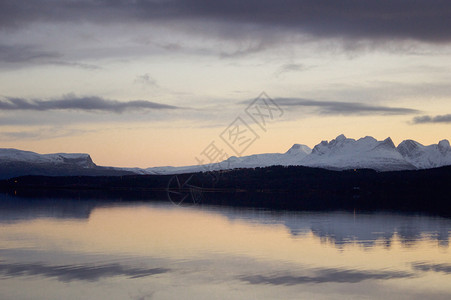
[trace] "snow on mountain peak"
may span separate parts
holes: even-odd
[[[338,136],[329,143],[331,145],[336,146],[340,145],[340,146],[346,143],[352,142],[356,140],[348,138],[343,134],[342,134]]]
[[[181,167],[161,167],[142,169],[123,169],[138,174],[177,174],[239,168],[247,168],[264,167],[277,165],[288,166],[300,166],[315,167],[338,170],[365,168],[383,171],[422,169],[451,165],[451,148],[449,140],[443,140],[436,144],[425,146],[413,140],[405,140],[396,147],[391,138],[389,137],[382,141],[378,141],[374,137],[368,136],[355,140],[342,134],[329,141],[322,141],[313,148],[300,144],[294,144],[286,153],[276,153],[256,154],[240,157],[233,156],[222,162],[209,165],[197,165]],[[14,164],[21,162],[54,166],[62,166],[82,168],[97,168],[88,154],[70,154],[62,153],[41,155],[33,152],[10,149],[0,149],[0,164]]]
[[[302,163],[307,166],[337,169],[369,168],[381,171],[390,170],[414,169],[411,164],[407,162],[397,150],[391,138],[388,138],[383,141],[378,141],[374,138],[369,136],[362,138],[358,140],[347,138],[342,134],[330,142],[324,141],[314,147],[312,154],[305,158]]]
[[[85,154],[81,153],[80,154],[74,153],[75,154],[62,153],[59,153],[55,154],[47,154],[43,156],[46,156],[51,160],[57,163],[69,164],[73,164],[84,168],[91,168],[96,166],[92,160],[92,159],[89,154]]]
[[[341,134],[334,139],[329,142],[327,141],[323,141],[315,146],[312,151],[312,154],[317,155],[327,155],[333,152],[337,152],[347,144],[351,143],[356,140],[346,138],[345,134]]]
[[[290,155],[294,155],[299,153],[310,154],[312,151],[313,150],[309,147],[305,145],[299,144],[295,144],[284,154]]]
[[[369,136],[365,136],[365,137],[359,139],[358,141],[370,143],[378,142],[377,141],[374,137]]]
[[[339,142],[343,141],[347,139],[345,135],[343,134],[341,134],[334,139],[338,142]]]
[[[406,140],[398,145],[397,149],[405,159],[407,161],[412,164],[417,168],[421,169],[438,167],[446,165],[451,165],[451,156],[450,145],[448,140],[443,140],[436,144],[425,146],[415,141],[411,140]]]
[[[391,138],[389,137],[387,138],[383,141],[381,142],[377,142],[380,143],[376,146],[379,148],[383,148],[381,147],[388,149],[396,149],[396,147]]]
[[[438,144],[438,149],[439,149],[441,153],[445,155],[449,150],[450,152],[451,147],[450,146],[450,142],[448,140],[444,139],[445,140],[441,140]]]
[[[419,143],[413,140],[405,140],[399,144],[397,148],[400,153],[404,156],[411,156],[412,154],[412,153],[416,152],[418,148],[424,146]]]
[[[55,164],[70,164],[85,168],[91,168],[96,166],[92,160],[89,154],[76,153],[72,153],[40,154],[28,151],[24,151],[15,149],[0,149],[0,162],[18,162],[35,163],[42,164],[46,163]]]
[[[305,145],[295,144],[284,154],[276,153],[260,154],[241,157],[232,157],[220,164],[226,169],[262,167],[276,165],[295,165],[339,170],[363,168],[373,169],[379,171],[388,171],[420,169],[451,165],[451,147],[448,141],[444,140],[435,145],[425,146],[413,140],[404,140],[397,148],[390,137],[378,142],[374,137],[366,136],[357,140],[349,138],[342,134],[330,141],[322,141],[311,149]],[[188,169],[174,168],[167,170],[172,174],[182,171],[201,171],[198,166],[193,166]],[[152,168],[148,171],[162,171]]]

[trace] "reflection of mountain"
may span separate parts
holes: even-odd
[[[35,191],[19,191],[17,195],[13,195],[0,192],[0,223],[5,223],[18,222],[43,218],[68,219],[73,219],[88,220],[93,210],[100,207],[107,207],[121,205],[134,205],[142,203],[139,196],[132,193],[127,197],[123,197],[122,193],[117,191],[111,193],[97,193],[94,191],[86,191],[82,192],[58,190],[52,191]],[[146,202],[151,202],[155,205],[170,205],[168,199],[158,200],[162,198],[150,199],[146,198]]]
[[[345,212],[288,212],[234,207],[199,206],[198,208],[208,213],[225,215],[229,220],[243,220],[247,222],[270,225],[284,225],[293,237],[312,234],[325,242],[332,242],[337,248],[350,243],[355,243],[369,247],[379,244],[390,246],[395,237],[399,238],[402,243],[409,245],[424,239],[437,240],[441,246],[448,246],[451,229],[451,219],[423,215],[386,213],[372,213],[356,214]],[[91,213],[95,208],[116,205],[120,199],[102,200],[95,200],[95,198],[86,198],[36,197],[24,198],[0,193],[0,223],[16,222],[44,218],[75,219],[88,219]],[[150,204],[158,206],[173,207],[167,202],[157,202]],[[122,201],[122,205],[136,205],[131,202],[126,204]]]
[[[11,190],[7,192],[0,192],[0,223],[21,221],[42,218],[75,219],[88,219],[91,213],[95,208],[116,205],[119,203],[128,202],[133,203],[144,199],[149,202],[167,202],[166,193],[161,196],[161,193],[135,191],[125,190],[99,191],[87,189],[85,190],[73,190],[69,189],[33,189]]]
[[[79,219],[88,219],[93,209],[101,203],[101,202],[81,200],[74,200],[51,198],[23,198],[10,196],[6,194],[0,193],[0,223],[6,223],[43,218]]]
[[[437,240],[441,246],[448,246],[451,232],[451,219],[437,217],[403,214],[387,213],[357,214],[342,212],[304,212],[294,213],[272,212],[260,210],[242,210],[234,209],[224,212],[229,219],[238,219],[266,224],[281,224],[285,225],[293,236],[297,236],[311,233],[323,241],[333,242],[338,248],[349,243],[356,243],[365,246],[371,247],[378,243],[389,246],[395,237],[398,237],[403,244],[408,245],[413,244],[423,239]]]
[[[353,242],[361,244],[365,246],[373,246],[378,241],[389,247],[395,235],[399,238],[402,243],[408,245],[425,238],[439,241],[440,245],[446,246],[449,242],[449,235],[451,231],[451,220],[424,216],[389,214],[373,214],[357,215],[341,213],[331,215],[325,220],[319,220],[311,224],[311,230],[314,235],[332,242],[338,246]]]

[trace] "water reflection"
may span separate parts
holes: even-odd
[[[367,247],[373,247],[376,243],[389,247],[395,236],[405,245],[414,245],[416,241],[420,241],[426,239],[437,240],[441,246],[448,247],[451,227],[451,219],[414,214],[387,213],[331,212],[324,213],[312,212],[276,212],[260,209],[216,207],[212,206],[202,207],[198,205],[195,209],[214,214],[222,214],[232,221],[237,220],[269,225],[284,225],[293,236],[302,236],[311,233],[318,237],[321,241],[331,243],[338,247],[351,243],[357,243]],[[19,198],[0,193],[0,222],[5,223],[44,218],[69,219],[88,219],[95,208],[124,206],[141,204],[144,202],[134,202],[126,203],[115,201],[103,201],[87,199],[56,199],[52,198],[42,199]],[[165,200],[158,202],[152,202],[153,207],[175,208]]]
[[[433,216],[389,213],[329,212],[289,212],[207,206],[177,207],[167,202],[124,202],[81,199],[23,199],[0,194],[0,298],[72,299],[137,299],[224,298],[293,299],[319,297],[336,299],[368,296],[374,298],[389,297],[403,299],[450,299],[451,257],[449,247],[451,220]],[[91,292],[80,297],[80,290]],[[21,288],[25,283],[30,290]]]
[[[49,278],[56,278],[61,281],[66,282],[77,280],[95,281],[105,277],[124,276],[131,278],[136,278],[165,273],[169,271],[169,269],[159,268],[145,269],[147,268],[132,268],[127,266],[123,266],[119,264],[89,265],[48,265],[40,263],[0,263],[0,274],[6,277],[31,276],[43,276]]]
[[[88,199],[81,200],[71,199],[45,198],[27,198],[15,197],[5,194],[0,193],[0,222],[4,223],[17,222],[42,218],[78,219],[88,219],[93,209],[102,205],[102,202]]]
[[[385,280],[414,277],[413,273],[398,271],[364,271],[330,268],[329,268],[327,269],[315,269],[313,275],[309,276],[303,276],[299,275],[297,276],[286,274],[276,274],[271,276],[257,275],[240,277],[241,280],[254,284],[288,285],[293,285],[311,283],[355,283],[367,280]]]
[[[412,245],[419,241],[426,239],[438,241],[440,246],[448,247],[451,228],[451,219],[415,214],[406,214],[383,212],[329,212],[325,213],[317,212],[274,212],[262,210],[243,209],[239,210],[229,209],[231,210],[220,212],[232,220],[245,220],[262,224],[282,224],[287,227],[292,235],[301,237],[311,233],[324,242],[330,243],[339,248],[347,244],[354,243],[370,248],[376,244],[390,247],[392,240],[398,238],[406,246]]]
[[[437,264],[419,263],[418,263],[411,264],[415,270],[418,270],[428,272],[426,271],[438,272],[447,274],[451,274],[451,265],[445,264]]]

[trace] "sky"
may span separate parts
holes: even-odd
[[[97,165],[125,167],[140,167],[192,165],[204,160],[212,147],[225,156],[287,151],[295,142],[312,147],[322,140],[330,140],[342,133],[351,138],[372,136],[380,140],[391,137],[396,145],[407,138],[428,145],[451,137],[451,2],[438,0],[323,0],[292,0],[278,1],[262,0],[218,1],[196,0],[1,0],[0,5],[0,148],[13,148],[43,153],[89,153]],[[251,141],[239,149],[229,133],[232,128],[240,128],[252,134]]]

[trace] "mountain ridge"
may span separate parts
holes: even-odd
[[[411,140],[406,140],[396,146],[390,137],[378,142],[374,137],[366,136],[356,140],[341,134],[331,141],[323,140],[312,148],[302,144],[294,144],[286,153],[277,153],[255,154],[247,156],[237,157],[233,156],[221,162],[213,164],[178,167],[156,167],[144,169],[147,174],[171,174],[222,170],[227,169],[264,167],[276,165],[318,167],[333,170],[360,169],[373,169],[377,171],[394,171],[428,169],[451,165],[451,148],[448,140],[442,140],[437,144],[425,146],[418,142]],[[406,147],[407,143],[412,143],[418,147]]]
[[[79,153],[66,153],[44,154],[40,154],[33,152],[20,150],[9,148],[0,149],[0,179],[6,179],[14,177],[30,175],[59,176],[105,176],[109,175],[114,176],[131,175],[136,173],[124,170],[116,168],[97,166],[93,161],[89,154]]]
[[[153,167],[144,169],[138,168],[121,168],[97,166],[92,160],[89,154],[77,153],[70,153],[40,154],[29,151],[24,151],[10,148],[0,149],[0,179],[9,178],[16,176],[33,175],[65,176],[72,175],[89,175],[93,176],[104,175],[165,175],[247,168],[266,167],[278,165],[287,166],[301,166],[322,168],[332,170],[363,169],[372,169],[378,171],[394,171],[428,169],[451,165],[451,147],[448,140],[441,140],[438,144],[424,145],[413,140],[405,140],[396,146],[390,137],[378,142],[374,137],[366,136],[356,140],[341,134],[331,141],[323,140],[312,148],[302,144],[295,144],[284,153],[274,153],[254,154],[240,157],[232,156],[221,162],[211,164],[176,167]]]

